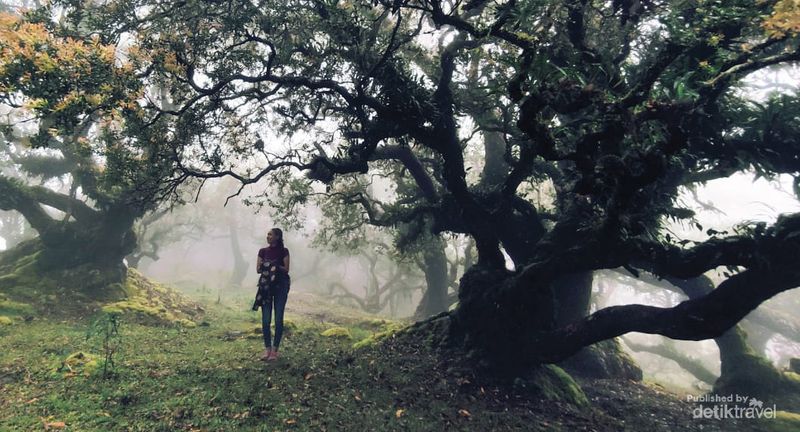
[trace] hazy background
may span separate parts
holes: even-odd
[[[237,191],[238,185],[221,181],[207,184],[196,201],[157,212],[159,217],[140,224],[138,236],[143,249],[155,253],[141,258],[136,267],[149,277],[182,289],[201,290],[221,300],[244,299],[254,295],[257,277],[255,262],[258,249],[266,245],[266,232],[276,225],[268,216],[269,210],[244,205],[243,200],[254,195],[246,193],[232,199],[225,205],[226,198]],[[311,245],[319,227],[321,213],[312,206],[307,209],[301,230],[285,230],[285,241],[292,257],[293,291],[310,292],[351,307],[363,308],[370,291],[399,278],[403,289],[388,300],[383,308],[371,312],[394,318],[406,318],[411,316],[420,300],[425,284],[423,274],[410,262],[400,262],[377,243],[389,241],[377,230],[375,235],[376,244],[354,250],[343,248],[332,250]],[[734,234],[736,224],[761,221],[771,223],[781,214],[800,211],[800,204],[792,191],[792,179],[787,176],[770,180],[754,179],[754,174],[737,174],[730,178],[718,180],[683,194],[682,202],[696,211],[701,230],[694,224],[673,224],[667,228],[674,238],[700,241],[705,239],[709,228]],[[633,278],[623,271],[602,271],[595,274],[593,308],[632,303],[672,306],[685,299],[681,295]],[[646,377],[676,389],[703,391],[711,388],[667,358],[654,354],[632,351],[632,355],[644,370]],[[750,324],[746,320],[743,324],[752,345],[779,368],[787,367],[790,357],[800,357],[800,345],[797,332],[781,335]],[[632,333],[624,337],[623,342],[654,346],[666,345],[697,361],[714,374],[719,374],[719,354],[714,341],[693,342],[671,341],[664,337]],[[794,324],[797,320],[795,310],[800,304],[800,292],[793,290],[777,296],[759,307]],[[448,237],[447,253],[453,260],[465,243],[463,239]],[[14,213],[0,212],[1,223],[12,223]],[[723,268],[707,274],[718,283],[722,279]],[[6,240],[0,238],[0,248],[6,248]]]

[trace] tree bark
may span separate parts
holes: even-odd
[[[122,204],[112,205],[102,211],[94,210],[80,200],[37,186],[30,187],[16,180],[0,175],[0,209],[19,211],[38,233],[40,245],[35,261],[41,272],[45,273],[76,269],[80,272],[97,270],[102,277],[91,283],[87,281],[94,278],[87,277],[86,285],[92,285],[92,289],[98,296],[103,284],[119,283],[125,279],[126,271],[123,261],[124,257],[134,250],[137,241],[132,229],[135,220],[139,214],[137,210]],[[68,217],[58,221],[46,213],[42,205],[47,205],[64,212]]]
[[[229,231],[231,251],[234,262],[232,272],[229,281],[230,286],[240,288],[244,280],[248,273],[248,263],[244,258],[242,253],[236,224],[229,224]]]
[[[425,275],[426,285],[426,289],[414,315],[415,319],[423,319],[447,310],[449,306],[448,301],[448,295],[449,279],[448,274],[447,259],[444,248],[444,242],[437,236],[426,243],[423,253],[422,269]]]
[[[556,320],[555,325],[559,327],[565,326],[581,320],[588,315],[591,302],[592,286],[593,276],[592,272],[575,273],[567,274],[555,280],[553,289],[557,306]]]

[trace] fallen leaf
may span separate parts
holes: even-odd
[[[458,414],[462,417],[467,418],[471,418],[471,413],[465,409],[460,409],[458,412]]]
[[[66,423],[59,421],[55,422],[45,423],[45,430],[54,429],[62,429],[66,427]]]
[[[314,374],[309,372],[310,373],[308,373],[304,376],[304,380],[308,381],[309,380],[314,376]]]
[[[296,424],[296,420],[292,419],[288,419],[284,422],[288,425],[291,425]]]
[[[245,412],[235,414],[233,417],[235,419],[245,419],[249,417],[250,416],[250,412],[248,411],[243,411]]]
[[[404,414],[405,410],[403,409],[398,409],[395,414],[396,418],[398,418],[398,419]]]

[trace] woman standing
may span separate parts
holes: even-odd
[[[261,296],[262,318],[262,330],[264,338],[265,349],[260,360],[276,360],[284,328],[283,321],[284,313],[290,287],[290,279],[289,275],[290,261],[289,251],[285,248],[283,240],[283,232],[278,228],[273,228],[267,234],[267,240],[268,246],[259,250],[257,262],[257,272],[262,275],[259,281],[259,292],[265,294]],[[270,332],[271,316],[274,308],[275,314],[275,337],[273,343]]]

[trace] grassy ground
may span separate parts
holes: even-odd
[[[259,313],[249,311],[251,298],[245,295],[217,303],[215,298],[198,297],[207,311],[200,324],[195,328],[142,326],[123,319],[119,331],[113,374],[103,377],[103,338],[88,318],[77,321],[59,321],[40,318],[0,327],[0,431],[68,430],[73,431],[214,431],[341,430],[345,431],[432,430],[502,431],[507,430],[664,430],[768,430],[774,423],[702,421],[690,419],[693,406],[660,389],[631,382],[585,381],[581,383],[592,406],[587,408],[543,399],[519,383],[500,384],[476,377],[458,356],[436,350],[424,339],[401,333],[355,350],[353,344],[399,325],[328,304],[308,294],[291,293],[287,315],[291,328],[284,340],[281,360],[265,363],[256,359],[262,348]]]

